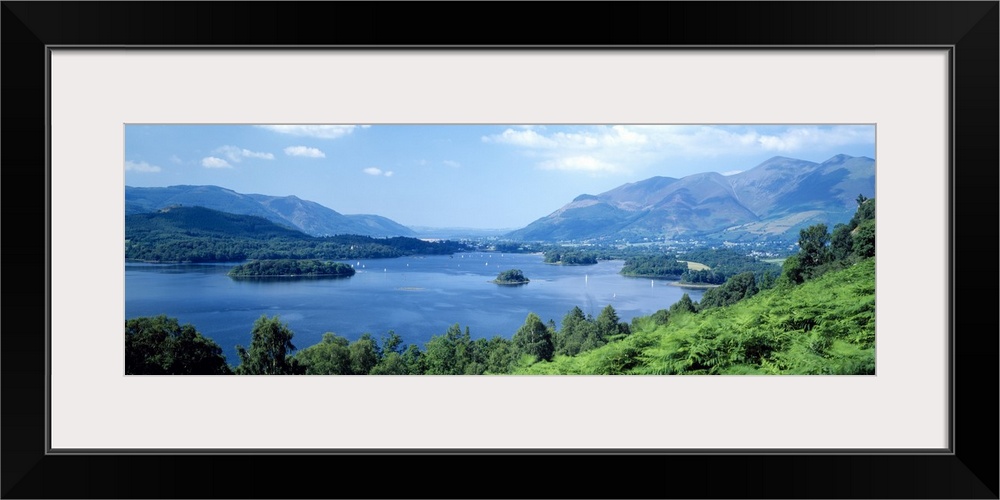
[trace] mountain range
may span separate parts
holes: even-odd
[[[377,237],[406,236],[415,237],[414,231],[387,218],[376,215],[345,215],[317,203],[292,196],[273,196],[258,194],[244,194],[216,186],[179,185],[167,187],[125,187],[125,214],[150,213],[169,207],[184,206],[198,206],[233,214],[259,216],[281,225],[299,230],[313,236],[325,236],[343,234],[352,234]]]
[[[746,171],[728,176],[713,172],[694,174],[682,178],[656,177],[624,185],[598,195],[581,195],[554,212],[506,235],[509,239],[531,241],[627,240],[700,238],[735,241],[752,241],[766,239],[797,239],[799,229],[818,223],[834,224],[848,221],[856,210],[858,194],[873,198],[875,191],[875,162],[872,158],[837,155],[821,163],[783,157],[774,157]]]

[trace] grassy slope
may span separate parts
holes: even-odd
[[[517,373],[524,374],[873,374],[875,365],[875,266],[873,258],[843,270],[829,273],[798,286],[771,289],[728,307],[710,309],[696,314],[672,315],[667,325],[656,325],[648,321],[628,338],[573,357],[557,356],[554,360],[521,367]]]

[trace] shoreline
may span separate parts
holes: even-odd
[[[699,284],[683,283],[676,281],[672,282],[669,282],[668,285],[683,288],[708,289],[715,288],[721,286],[716,284]]]
[[[301,278],[340,277],[344,277],[344,278],[353,276],[353,274],[288,274],[254,275],[226,275],[232,278]]]

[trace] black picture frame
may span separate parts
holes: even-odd
[[[0,351],[2,399],[2,494],[4,498],[205,498],[408,497],[803,498],[998,498],[997,318],[995,313],[997,268],[998,144],[999,2],[730,2],[557,3],[554,12],[572,11],[572,17],[544,14],[537,4],[254,2],[2,2],[2,6],[3,131],[4,216],[7,238],[1,249],[9,270]],[[448,453],[331,455],[315,454],[48,454],[46,436],[48,232],[47,159],[47,46],[85,46],[419,46],[760,47],[950,47],[952,65],[951,271],[952,351],[952,450],[942,454],[731,454],[701,453],[680,455],[511,453],[507,454]]]

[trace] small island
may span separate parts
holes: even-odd
[[[293,277],[347,277],[355,275],[355,271],[350,265],[334,262],[327,262],[315,259],[308,260],[288,259],[277,259],[273,260],[257,260],[236,266],[228,272],[228,276],[235,278]]]
[[[503,271],[498,274],[496,279],[490,282],[500,285],[520,285],[527,284],[530,280],[524,276],[521,270],[517,269],[512,269]]]

